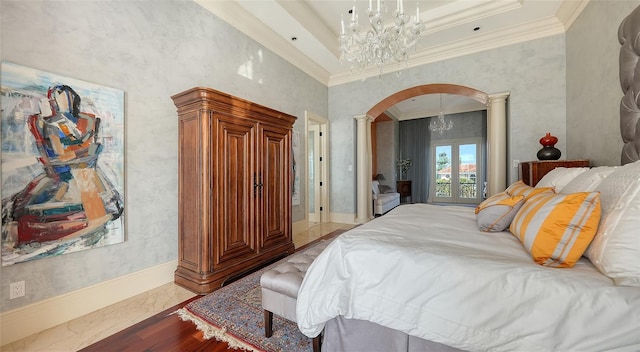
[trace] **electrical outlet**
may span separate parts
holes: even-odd
[[[514,168],[518,168],[520,163],[520,160],[513,160],[513,166]]]
[[[26,296],[25,295],[25,281],[18,281],[20,282],[11,283],[10,286],[10,292],[9,299],[13,299]]]

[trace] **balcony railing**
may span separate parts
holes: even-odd
[[[459,182],[459,198],[468,198],[475,199],[477,196],[477,186],[475,182]],[[437,182],[436,185],[436,197],[452,197],[451,188],[451,183]]]

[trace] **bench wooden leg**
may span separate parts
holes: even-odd
[[[313,338],[312,343],[313,352],[320,352],[321,348],[321,334]]]
[[[272,327],[273,317],[273,313],[267,310],[264,310],[264,315],[265,333],[265,337],[270,338],[272,335]]]

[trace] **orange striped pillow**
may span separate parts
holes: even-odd
[[[508,228],[513,218],[524,202],[524,195],[515,196],[511,196],[505,192],[501,192],[490,197],[482,202],[475,208],[475,212],[478,225],[481,231],[486,232],[499,232]]]
[[[532,195],[520,209],[510,225],[510,232],[520,240],[532,256],[535,262],[544,266],[557,267],[573,267],[587,248],[597,231],[601,215],[600,196],[599,192],[586,192],[567,194],[558,194],[546,192]]]
[[[512,184],[507,188],[505,192],[512,196],[516,196],[521,195],[525,196],[525,200],[534,195],[545,192],[553,192],[553,187],[545,187],[535,188],[525,184],[521,179]]]

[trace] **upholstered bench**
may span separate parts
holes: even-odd
[[[295,253],[286,258],[278,265],[262,274],[260,281],[262,296],[262,305],[264,310],[265,328],[265,337],[271,337],[273,330],[273,313],[291,321],[296,322],[296,303],[298,292],[308,268],[313,261],[319,254],[327,246],[330,241],[323,241],[304,250]],[[313,352],[320,352],[320,335],[313,339]]]

